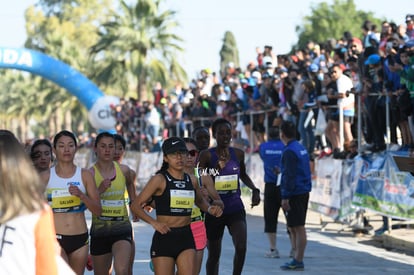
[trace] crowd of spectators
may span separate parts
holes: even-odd
[[[159,142],[164,138],[175,135],[186,136],[197,126],[208,126],[215,118],[222,117],[232,122],[234,127],[234,140],[239,140],[247,149],[252,148],[254,152],[266,138],[266,129],[278,118],[293,121],[298,126],[298,137],[311,154],[318,152],[320,157],[334,153],[335,159],[355,156],[356,137],[361,136],[366,149],[375,152],[384,150],[387,144],[394,144],[400,148],[408,148],[413,145],[414,129],[412,115],[414,108],[414,15],[407,15],[405,24],[397,25],[392,22],[383,21],[380,29],[369,21],[365,21],[361,27],[361,34],[344,33],[342,37],[319,42],[309,41],[305,48],[297,49],[293,54],[275,55],[271,45],[256,49],[257,57],[244,68],[238,68],[231,62],[218,74],[207,69],[201,70],[200,75],[187,85],[178,84],[171,90],[167,91],[158,82],[153,89],[153,102],[142,102],[131,99],[121,99],[120,105],[114,108],[114,113],[117,120],[116,131],[127,139],[132,150],[151,151],[159,150]],[[318,115],[323,115],[327,123],[326,130],[321,133],[314,131]],[[390,110],[389,114],[391,135],[387,139],[386,118],[386,106],[389,101]],[[362,104],[359,117],[356,103],[360,96]],[[361,119],[362,128],[359,134],[356,124]]]

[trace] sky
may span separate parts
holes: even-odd
[[[165,0],[165,6],[177,12],[176,19],[180,25],[176,33],[186,41],[182,45],[185,51],[179,59],[190,77],[194,77],[201,69],[209,68],[213,71],[217,71],[219,67],[219,53],[222,46],[222,40],[226,31],[231,31],[235,37],[239,52],[241,66],[245,67],[249,61],[255,60],[256,54],[256,47],[262,48],[266,45],[271,45],[276,54],[285,54],[298,41],[294,28],[302,22],[302,18],[310,14],[310,7],[324,1],[318,0],[290,0],[286,1],[270,0],[210,0],[206,1],[194,0]],[[0,0],[0,33],[2,37],[0,47],[22,47],[26,38],[24,14],[26,8],[39,1],[35,0]],[[391,20],[398,24],[404,23],[406,14],[414,11],[407,8],[409,0],[354,0],[358,10],[371,11],[377,17]],[[327,0],[327,4],[332,4],[334,0]]]

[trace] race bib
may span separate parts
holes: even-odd
[[[223,192],[223,191],[227,192],[230,191],[234,191],[238,189],[238,175],[234,174],[236,175],[230,175],[216,176],[215,179],[215,187],[218,192]]]
[[[190,209],[193,207],[194,203],[194,190],[171,190],[170,193],[170,207],[173,208],[179,208]]]
[[[101,200],[102,210],[102,215],[100,216],[107,217],[123,217],[125,214],[125,201],[123,200]]]
[[[67,190],[61,189],[63,190],[53,190],[51,194],[51,199],[52,203],[51,206],[53,209],[72,209],[75,207],[79,207],[81,202],[79,197],[71,195],[69,191]]]

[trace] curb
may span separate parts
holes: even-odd
[[[413,229],[398,229],[398,230],[398,234],[393,233],[397,230],[393,230],[390,234],[386,233],[382,235],[382,240],[384,248],[394,250],[399,250],[405,252],[405,253],[410,255],[414,255],[414,243],[413,239],[414,231]]]

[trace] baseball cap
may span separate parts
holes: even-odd
[[[365,62],[365,65],[374,65],[379,63],[381,59],[381,57],[377,54],[371,54]]]
[[[261,74],[259,71],[254,71],[251,75],[253,78],[260,79],[262,75]]]
[[[310,68],[308,68],[310,72],[318,72],[319,70],[319,66],[317,64],[313,63],[308,67]]]
[[[171,153],[180,152],[188,152],[185,142],[181,138],[177,137],[172,137],[165,140],[162,145],[162,150],[164,155],[173,154]]]
[[[405,43],[405,46],[409,48],[410,48],[414,47],[414,39],[411,39]]]

